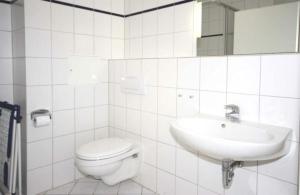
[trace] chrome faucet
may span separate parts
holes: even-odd
[[[240,111],[238,106],[233,104],[228,104],[230,105],[225,105],[224,107],[226,111],[225,115],[226,119],[227,119],[233,122],[238,122],[240,121],[239,117]]]

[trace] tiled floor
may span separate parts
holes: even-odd
[[[101,181],[96,180],[88,178],[83,178],[73,183],[67,184],[65,185],[44,193],[40,194],[41,195],[156,195],[155,193],[145,188],[131,180],[126,181],[114,186],[108,186]]]

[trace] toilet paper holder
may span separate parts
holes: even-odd
[[[34,120],[38,117],[43,116],[49,116],[50,120],[52,119],[52,115],[49,110],[45,109],[41,109],[33,111],[31,113],[31,120],[35,121]]]

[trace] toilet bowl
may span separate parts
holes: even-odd
[[[139,170],[141,162],[141,150],[139,145],[134,144],[127,140],[119,138],[107,138],[95,141],[94,141],[81,146],[76,152],[76,157],[75,162],[78,169],[84,174],[101,180],[108,185],[114,185],[132,177],[136,176]]]

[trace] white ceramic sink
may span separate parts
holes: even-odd
[[[287,140],[291,131],[291,129],[255,123],[241,121],[238,123],[234,123],[227,120],[225,118],[205,115],[199,115],[196,117],[176,119],[171,125],[170,131],[178,143],[197,151],[202,154],[215,159],[222,160],[247,161],[268,160],[278,158],[286,154],[289,150],[289,143]]]

